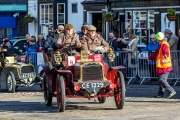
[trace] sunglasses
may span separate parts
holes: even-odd
[[[84,29],[82,30],[86,30],[88,29]]]
[[[152,38],[150,39],[154,39],[156,38]]]

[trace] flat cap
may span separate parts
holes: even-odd
[[[65,27],[65,29],[71,29],[75,27],[71,24],[66,24]]]
[[[169,29],[165,29],[164,33],[167,34],[172,34],[171,30]]]
[[[95,31],[96,31],[96,27],[92,25],[89,25],[88,28],[88,30]]]

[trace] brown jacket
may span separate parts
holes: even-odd
[[[73,44],[72,47],[73,48],[72,51],[74,52],[71,52],[76,54],[77,53],[75,49],[75,48],[77,44],[80,44],[79,38],[78,34],[74,31],[73,35],[71,36],[68,35],[64,32],[61,33],[56,43],[56,47],[59,49],[63,48],[65,50],[69,52],[70,52],[70,47],[69,46],[71,45],[65,43],[71,42],[75,42],[74,46]],[[64,47],[63,45],[64,43]]]
[[[97,47],[101,46],[105,46],[104,47],[106,51],[106,53],[109,49],[109,45],[98,33],[94,40],[89,37],[85,35],[82,37],[81,44],[81,49],[84,50],[88,50],[90,53],[94,53],[94,51]]]

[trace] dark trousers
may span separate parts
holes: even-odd
[[[167,81],[167,77],[168,79],[169,72],[166,73],[158,75],[158,79],[159,83],[160,87],[159,85],[159,90],[158,94],[164,95],[163,94],[165,90],[169,92],[171,92],[175,90],[171,87]]]

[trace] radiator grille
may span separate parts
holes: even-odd
[[[21,68],[21,72],[24,73],[30,73],[34,72],[34,70],[33,66],[24,66]]]
[[[92,63],[93,64],[89,64],[83,67],[82,70],[82,79],[83,81],[94,80],[102,80],[103,79],[102,72],[102,66],[100,64]]]

